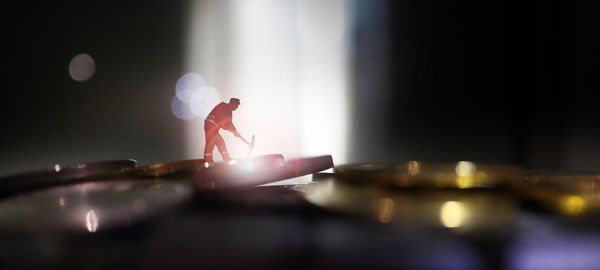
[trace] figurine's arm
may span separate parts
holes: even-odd
[[[222,128],[229,131],[233,133],[234,136],[239,138],[245,142],[248,146],[252,147],[250,143],[243,138],[242,135],[238,132],[233,123],[232,120],[231,114],[228,114],[226,118],[227,120],[223,126]]]
[[[223,128],[233,133],[234,136],[239,138],[243,140],[246,144],[250,145],[242,136],[236,129],[232,122],[231,121],[227,123],[226,123]]]
[[[228,121],[224,124],[222,128],[231,132],[237,137],[239,137],[239,133],[237,131],[231,120],[232,119],[228,119]]]
[[[231,127],[234,129],[226,129],[232,132],[230,133],[233,133],[233,135],[239,138],[247,144],[250,148],[255,147],[252,145],[247,141],[242,136],[235,128],[235,125],[234,127],[232,122]]]

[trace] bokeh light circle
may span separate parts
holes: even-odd
[[[209,87],[202,87],[192,92],[190,99],[190,108],[193,113],[197,116],[204,118],[208,115],[213,108],[220,103],[221,99],[216,89]]]
[[[172,100],[171,105],[172,112],[175,116],[176,117],[183,120],[189,120],[194,119],[196,115],[192,112],[188,103],[182,101],[176,96],[174,96]]]
[[[193,92],[201,88],[206,86],[204,78],[200,75],[196,73],[187,73],[182,76],[177,82],[176,87],[176,95],[181,101],[185,102],[189,102]]]
[[[82,82],[88,80],[94,75],[96,67],[95,63],[93,59],[90,55],[83,53],[74,56],[69,65],[69,74],[73,80]]]

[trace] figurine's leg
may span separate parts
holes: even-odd
[[[212,138],[207,138],[207,139],[204,152],[204,160],[207,162],[213,162],[213,153],[212,153],[215,146],[215,136],[212,136]]]
[[[223,139],[220,135],[221,134],[216,133],[215,138],[216,145],[223,158],[224,161],[226,161],[230,160],[229,154],[225,143]]]
[[[204,128],[205,132],[205,143],[204,158],[205,162],[213,162],[213,150],[216,144],[216,138],[215,134],[218,135],[217,131],[216,126],[209,124],[205,124]]]

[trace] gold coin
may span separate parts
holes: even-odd
[[[600,173],[554,172],[533,171],[527,173],[522,181],[515,182],[510,185],[511,190],[523,197],[523,199],[536,201],[550,210],[564,215],[573,217],[578,216],[597,216],[600,212]]]
[[[388,188],[378,185],[360,185],[345,182],[333,177],[330,179],[321,181],[307,186],[303,191],[305,199],[310,203],[323,208],[352,216],[365,218],[382,223],[388,223],[398,225],[402,227],[420,227],[445,228],[459,232],[480,232],[505,228],[514,224],[516,219],[517,208],[515,202],[499,191],[467,189],[468,190],[450,189],[404,189]]]
[[[522,177],[523,171],[516,167],[482,164],[466,161],[460,161],[456,163],[437,164],[435,163],[426,163],[415,161],[410,161],[405,164],[366,164],[346,165],[336,166],[334,169],[337,180],[352,183],[368,184],[401,187],[439,188],[458,189],[463,189],[487,187],[492,187],[504,183],[512,181],[517,181]]]

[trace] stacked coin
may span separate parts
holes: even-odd
[[[592,216],[597,217],[600,212],[600,173],[586,172],[565,172],[531,171],[526,174],[522,181],[512,183],[511,188],[515,193],[520,195],[524,198],[538,203],[546,209],[564,216],[575,217],[587,217]]]
[[[183,160],[152,164],[151,165],[139,166],[135,168],[124,168],[119,171],[113,172],[114,176],[126,178],[168,178],[172,179],[191,178],[198,174],[200,174],[210,167],[222,165],[235,165],[239,160],[231,160],[227,162],[222,162],[216,163],[210,162],[206,162],[202,159],[191,159],[189,160]],[[258,161],[266,160],[276,162],[282,162],[284,158],[281,154],[273,154],[271,155],[265,155],[256,157],[248,160],[260,160]]]
[[[302,158],[285,161],[282,155],[276,154],[256,157],[244,160],[231,160],[227,162],[211,163],[198,159],[176,161],[139,166],[133,160],[86,163],[65,166],[57,165],[48,170],[25,173],[0,179],[0,191],[4,199],[0,201],[0,232],[23,232],[24,234],[36,232],[52,233],[57,231],[76,232],[95,232],[100,228],[111,228],[128,225],[156,215],[164,210],[181,204],[191,199],[194,191],[217,190],[228,190],[241,187],[249,187],[318,172],[333,167],[332,156]]]
[[[210,164],[206,164],[205,168],[203,172],[195,176],[195,182],[197,190],[216,189],[224,189],[254,186],[264,184],[319,172],[333,167],[333,161],[331,155],[295,159],[284,161],[283,159],[268,157],[240,160],[226,163]]]
[[[5,197],[23,192],[68,184],[81,182],[91,178],[121,170],[131,169],[135,169],[137,162],[130,159],[128,160],[117,160],[94,162],[81,163],[65,165],[55,164],[48,169],[22,173],[8,176],[0,178],[0,197]]]
[[[488,165],[462,161],[452,164],[435,164],[410,161],[405,164],[363,164],[336,166],[331,177],[305,189],[305,198],[311,203],[324,208],[355,216],[366,217],[384,223],[402,224],[402,226],[437,227],[450,228],[454,231],[476,231],[502,229],[514,223],[517,209],[515,202],[500,189],[504,184],[519,180],[523,174],[522,170],[513,167]]]
[[[425,163],[414,161],[410,161],[405,164],[364,164],[335,166],[335,175],[342,181],[353,183],[376,185],[404,188],[425,188],[448,189],[465,189],[493,187],[505,184],[520,178],[524,172],[520,169],[515,167],[494,165],[478,164],[467,161],[460,161],[456,163],[439,164]]]
[[[152,217],[190,199],[193,192],[191,186],[171,181],[154,180],[150,181],[121,180],[119,181],[89,182],[65,185],[19,195],[0,201],[0,235],[10,234],[11,236],[20,235],[64,233],[93,233],[133,224]]]

